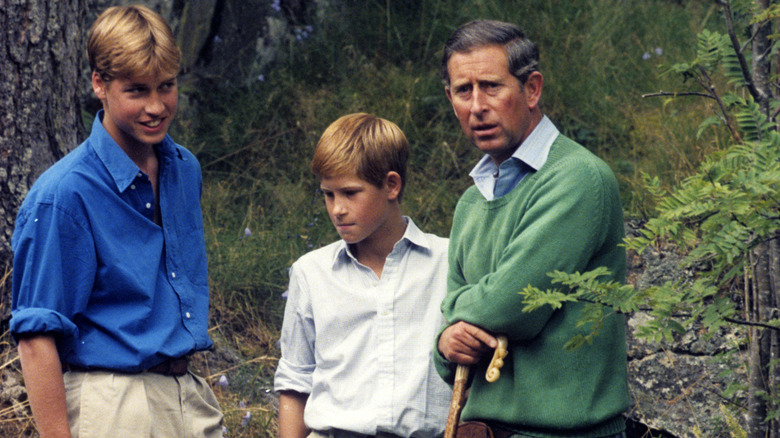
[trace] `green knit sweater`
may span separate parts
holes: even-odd
[[[576,333],[586,333],[589,328],[576,327],[583,305],[570,302],[557,311],[547,307],[523,314],[523,297],[517,293],[530,284],[544,290],[555,287],[547,274],[552,271],[585,272],[604,265],[610,269],[615,280],[625,281],[625,251],[620,244],[624,235],[621,205],[616,181],[610,169],[604,162],[570,139],[560,135],[552,145],[547,161],[539,171],[528,175],[507,195],[488,202],[473,185],[462,196],[455,211],[450,239],[448,293],[441,306],[447,322],[466,321],[494,333],[507,335],[510,350],[498,381],[488,384],[483,376],[489,357],[472,367],[473,383],[461,419],[499,422],[527,435],[546,437],[600,437],[621,432],[625,426],[621,413],[627,409],[629,402],[626,373],[625,319],[618,315],[610,316],[593,343],[571,351],[562,348]],[[447,382],[453,382],[455,365],[447,361],[436,351],[434,364]]]

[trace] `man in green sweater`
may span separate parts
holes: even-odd
[[[585,272],[605,265],[615,281],[625,280],[625,253],[620,244],[623,237],[622,210],[615,176],[604,162],[572,140],[560,134],[538,106],[543,86],[543,76],[538,70],[538,50],[515,24],[483,20],[467,23],[455,31],[446,44],[441,68],[446,94],[466,136],[486,155],[471,172],[474,185],[463,194],[455,211],[450,239],[448,293],[441,306],[448,325],[440,332],[434,357],[437,369],[445,380],[452,382],[457,364],[472,365],[473,382],[461,419],[490,423],[497,437],[624,437],[625,422],[622,415],[629,403],[626,375],[625,321],[622,315],[611,314],[592,343],[573,350],[564,350],[564,343],[590,328],[576,326],[584,305],[570,302],[557,310],[547,307],[524,314],[521,292],[528,284],[544,290],[553,287],[548,272]],[[498,334],[506,335],[510,346],[499,380],[487,384],[484,373]]]

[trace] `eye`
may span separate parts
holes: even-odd
[[[135,95],[139,95],[144,93],[147,91],[146,87],[140,86],[129,86],[125,91],[130,94]]]
[[[486,92],[491,93],[496,92],[501,86],[501,84],[492,82],[487,82],[482,85],[482,87]]]
[[[465,85],[456,87],[455,86],[454,93],[459,96],[462,97],[468,96],[471,90],[471,86],[469,85]]]

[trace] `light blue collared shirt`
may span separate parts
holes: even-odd
[[[469,174],[472,178],[477,188],[487,200],[492,200],[503,196],[511,191],[528,173],[539,170],[546,161],[551,146],[559,134],[558,130],[547,116],[543,116],[542,120],[514,152],[512,156],[497,166],[487,153],[477,164]]]
[[[446,292],[448,240],[419,230],[409,218],[405,234],[387,257],[380,277],[356,260],[343,239],[306,254],[293,264],[280,342],[282,355],[276,371],[274,387],[276,391],[292,391],[309,394],[304,413],[306,426],[319,431],[337,429],[373,436],[379,433],[389,433],[403,437],[434,437],[443,434],[452,392],[436,372],[432,362],[432,348],[437,331],[444,321],[439,307]]]

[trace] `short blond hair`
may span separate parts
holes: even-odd
[[[340,117],[325,130],[317,144],[311,166],[312,171],[320,178],[326,178],[344,175],[354,175],[378,187],[382,187],[388,172],[395,171],[401,176],[401,194],[406,185],[406,169],[409,153],[408,141],[400,128],[392,122],[366,113],[356,113]]]
[[[160,15],[147,7],[139,5],[116,6],[106,9],[96,20],[89,31],[87,45],[87,54],[92,71],[98,73],[104,81],[109,81],[118,78],[155,75],[177,76],[180,70],[181,54],[169,25]]]

